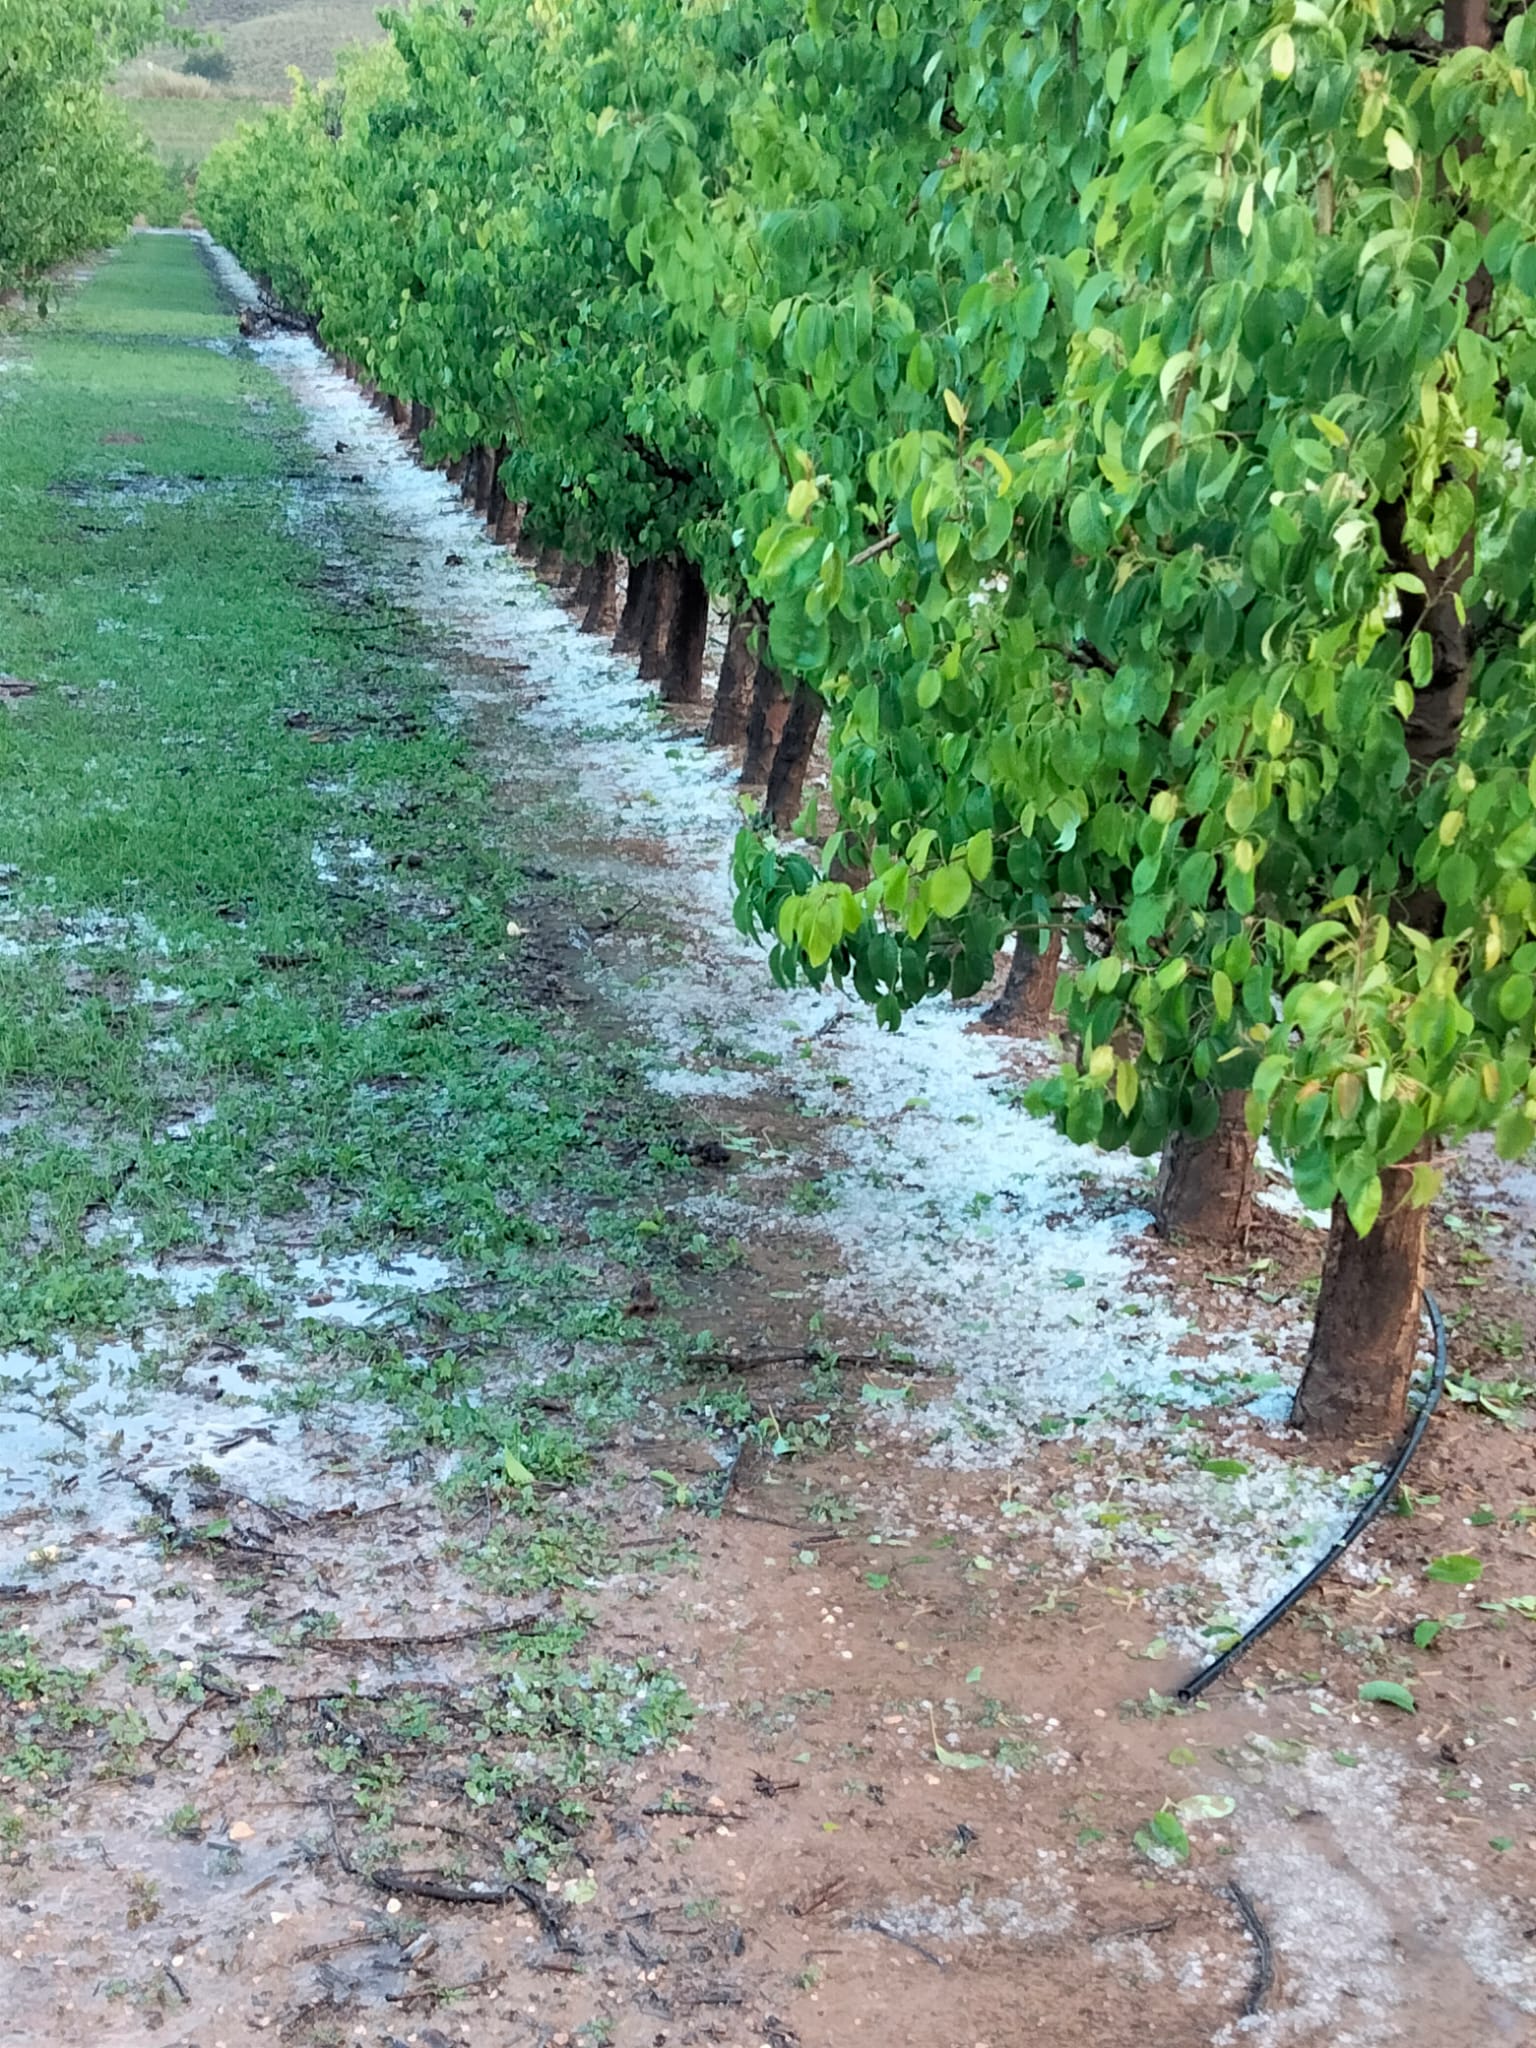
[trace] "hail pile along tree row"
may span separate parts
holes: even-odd
[[[457,463],[504,534],[584,564],[587,622],[609,629],[615,556],[630,564],[621,636],[673,700],[699,697],[708,598],[737,617],[712,719],[769,777],[768,819],[738,844],[739,920],[770,933],[776,975],[844,978],[889,1021],[933,991],[974,992],[1016,933],[1015,985],[1056,968],[1075,1055],[1036,1102],[1078,1140],[1163,1155],[1164,1220],[1174,1228],[1241,1229],[1253,1139],[1266,1130],[1308,1204],[1335,1207],[1324,1289],[1299,1414],[1319,1435],[1385,1435],[1401,1420],[1415,1343],[1419,1254],[1439,1144],[1487,1127],[1512,1159],[1536,1137],[1536,625],[1536,21],[1521,3],[1391,0],[1065,0],[675,3],[670,0],[481,0],[394,17],[392,40],[216,155],[201,187],[208,222],[418,427],[427,457]],[[832,752],[832,819],[794,818],[818,719]],[[783,851],[770,834],[796,821],[817,851]]]

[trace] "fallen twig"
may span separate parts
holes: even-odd
[[[162,1740],[153,1746],[152,1753],[157,1761],[165,1758],[195,1718],[207,1709],[217,1703],[217,1694],[194,1704],[173,1730]]]
[[[529,1612],[499,1621],[430,1634],[402,1636],[353,1636],[315,1637],[301,1645],[305,1652],[383,1649],[401,1651],[440,1646],[504,1634],[530,1631],[548,1619],[553,1610],[548,1602]]]
[[[859,1918],[850,1923],[855,1929],[874,1932],[913,1951],[942,1972],[948,1967],[944,1960],[921,1943],[880,1921],[868,1918]]]
[[[689,1364],[721,1365],[740,1370],[745,1370],[777,1364],[798,1364],[815,1365],[824,1363],[871,1368],[906,1369],[892,1363],[882,1352],[845,1352],[832,1348],[799,1347],[795,1349],[757,1352],[749,1354],[723,1351],[689,1353],[685,1362]]]
[[[532,1912],[559,1949],[571,1953],[577,1946],[557,1908],[537,1886],[518,1878],[468,1879],[448,1878],[437,1872],[408,1872],[393,1866],[368,1872],[368,1881],[374,1888],[396,1896],[408,1896],[455,1904],[503,1905],[515,1898]]]
[[[800,1901],[788,1905],[787,1909],[791,1916],[798,1919],[807,1918],[836,1902],[846,1887],[847,1881],[846,1876],[836,1875],[826,1880]]]
[[[738,1519],[783,1529],[804,1539],[808,1545],[823,1547],[832,1543],[867,1539],[864,1531],[854,1530],[835,1533],[824,1530],[815,1525],[804,1525],[738,1508],[731,1508],[720,1516],[721,1521]]]
[[[1155,1921],[1134,1924],[1108,1929],[1090,1936],[1090,1945],[1113,1940],[1132,1939],[1171,1930],[1176,1924],[1176,1916],[1171,1915]]]
[[[590,937],[595,938],[605,936],[618,928],[639,909],[643,907],[642,900],[637,900],[621,911],[590,928]]]

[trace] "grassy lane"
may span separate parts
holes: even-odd
[[[149,1312],[157,1283],[127,1273],[118,1236],[90,1224],[131,1218],[149,1255],[186,1253],[239,1219],[297,1220],[338,1248],[422,1243],[507,1286],[537,1269],[541,1323],[590,1331],[610,1313],[592,1272],[550,1273],[560,1211],[618,1198],[613,1237],[624,1251],[623,1201],[667,1169],[668,1151],[622,1065],[518,998],[503,929],[517,880],[488,823],[485,793],[443,711],[443,689],[383,600],[316,544],[338,507],[322,504],[279,388],[236,347],[192,243],[143,237],[107,267],[7,378],[0,632],[6,668],[39,687],[0,722],[0,838],[7,867],[0,937],[0,1079],[22,1116],[10,1138],[0,1220],[0,1341],[31,1342]]]
[[[277,1879],[312,1941],[327,1908],[301,1874],[324,1850],[342,1890],[382,1908],[368,1872],[404,1862],[555,1889],[583,1866],[570,1847],[611,1764],[686,1724],[687,1698],[664,1672],[603,1657],[581,1594],[616,1568],[587,1447],[648,1397],[668,1324],[652,1316],[641,1348],[624,1313],[639,1264],[662,1302],[671,1287],[652,1212],[684,1165],[673,1128],[617,1054],[520,990],[504,927],[519,885],[437,675],[366,571],[366,532],[311,464],[287,399],[244,348],[192,241],[137,238],[55,320],[11,347],[0,380],[0,669],[23,684],[0,709],[0,1532],[0,1760],[8,1856],[35,1897],[93,1928],[70,1969],[20,1974],[26,2039],[72,2040],[88,2005],[137,2042],[199,1977],[162,1968],[171,1946],[251,1940],[247,1886]],[[223,2040],[305,2007],[290,1972],[284,2000],[254,1992],[218,2009]],[[259,1917],[268,1967],[282,1969],[285,1911]],[[422,1818],[423,1804],[479,1822],[471,1842]]]

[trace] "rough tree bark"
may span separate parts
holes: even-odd
[[[659,681],[665,665],[667,645],[672,636],[679,595],[679,564],[676,556],[658,557],[652,564],[639,649],[640,655],[639,673],[643,680]]]
[[[776,670],[760,656],[755,669],[744,756],[740,781],[749,786],[765,783],[790,710],[790,699]]]
[[[1156,1227],[1161,1235],[1173,1234],[1206,1244],[1233,1245],[1245,1236],[1252,1219],[1252,1183],[1255,1145],[1247,1130],[1244,1116],[1245,1094],[1231,1090],[1220,1097],[1218,1124],[1210,1136],[1197,1139],[1178,1132],[1171,1133],[1162,1151],[1154,1204]]]
[[[1311,1438],[1337,1445],[1380,1446],[1402,1433],[1419,1340],[1425,1243],[1429,1209],[1409,1205],[1414,1160],[1380,1170],[1385,1192],[1381,1214],[1367,1238],[1356,1234],[1341,1199],[1335,1202],[1307,1364],[1293,1409],[1293,1422]]]
[[[598,555],[587,573],[584,612],[580,629],[587,633],[607,635],[614,633],[617,612],[615,557],[610,551]]]
[[[822,715],[822,699],[806,684],[798,683],[792,696],[768,775],[764,803],[766,813],[777,831],[789,832],[802,806],[805,779]]]
[[[509,499],[504,504],[496,525],[494,537],[498,543],[509,546],[516,543],[520,535],[524,511],[524,506]]]
[[[657,677],[661,700],[673,704],[695,704],[702,699],[704,659],[708,635],[709,601],[707,588],[697,567],[685,557],[678,558],[675,604],[662,652],[660,672]]]
[[[498,532],[507,506],[507,494],[501,479],[501,470],[507,451],[504,443],[493,452],[491,460],[491,484],[485,508],[485,518],[494,538]]]
[[[1039,1035],[1050,1027],[1062,948],[1061,933],[1053,932],[1043,953],[1021,934],[1017,934],[1008,974],[999,996],[983,1013],[982,1023],[1001,1034],[1024,1037]]]
[[[615,653],[637,653],[641,645],[654,577],[654,564],[649,560],[636,561],[628,562],[624,605],[612,646]]]
[[[568,578],[570,570],[569,561],[562,551],[555,547],[545,547],[540,551],[536,564],[536,573],[540,579],[551,586],[557,586]]]
[[[487,515],[495,483],[499,460],[497,453],[489,448],[483,447],[478,450],[478,460],[474,480],[473,506],[476,513],[482,517]]]
[[[737,746],[745,741],[750,713],[752,688],[756,663],[752,637],[760,624],[756,613],[751,607],[733,616],[716,686],[706,742],[716,746]]]
[[[447,466],[446,475],[449,482],[456,484],[461,483],[465,473],[467,457],[459,456],[450,460]]]

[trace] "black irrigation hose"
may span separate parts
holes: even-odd
[[[1299,1603],[1388,1506],[1441,1398],[1447,1370],[1446,1327],[1436,1298],[1426,1290],[1422,1298],[1434,1336],[1434,1362],[1426,1395],[1394,1461],[1375,1493],[1327,1553],[1230,1647],[1191,1678],[1174,1696],[1180,1704],[1192,1703],[1254,1647],[1257,1642]]]

